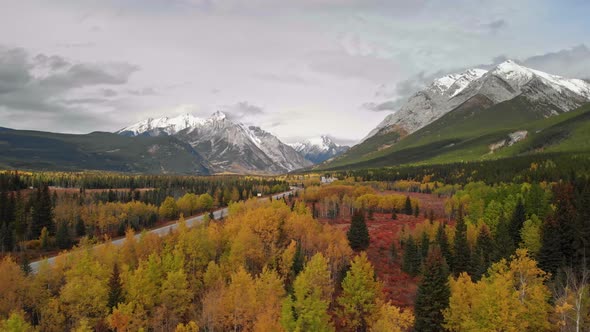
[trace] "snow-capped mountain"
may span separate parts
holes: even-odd
[[[513,61],[508,60],[488,71],[480,69],[471,69],[462,73],[448,75],[435,80],[426,88],[414,94],[396,111],[388,116],[374,129],[367,135],[363,141],[373,136],[396,131],[403,136],[410,134],[436,120],[472,98],[476,96],[487,98],[490,104],[496,104],[519,96],[523,96],[540,105],[539,109],[547,116],[571,110],[590,100],[590,83],[579,79],[569,79],[528,68],[520,65]]]
[[[316,139],[310,139],[303,142],[299,142],[291,145],[296,151],[303,155],[306,159],[315,164],[320,163],[337,156],[347,151],[349,147],[336,144],[328,135],[323,135]]]
[[[224,113],[217,111],[209,118],[203,119],[187,114],[172,118],[149,119],[119,130],[118,134],[130,136],[147,135],[153,136],[164,135],[172,135],[189,144],[201,155],[206,158],[216,172],[255,173],[281,173],[312,165],[303,156],[271,134],[257,127],[249,127],[243,124],[231,121]]]
[[[148,136],[173,135],[187,128],[194,127],[201,125],[206,121],[188,114],[184,114],[175,117],[149,118],[145,120],[124,128],[116,132],[116,133],[127,136],[133,136],[144,135]]]

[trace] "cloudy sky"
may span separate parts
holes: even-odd
[[[489,66],[510,57],[535,68],[571,77],[590,78],[590,2],[584,0],[560,1],[530,0],[460,0],[455,1],[401,0],[84,0],[0,1],[0,126],[74,133],[84,133],[97,130],[114,131],[144,118],[187,113],[205,117],[217,110],[225,111],[238,121],[257,124],[288,142],[328,133],[345,144],[361,139],[406,97],[438,75],[474,66]]]

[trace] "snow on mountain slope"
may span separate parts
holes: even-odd
[[[296,143],[291,145],[296,151],[303,155],[306,159],[315,164],[317,164],[339,155],[347,151],[349,147],[336,144],[328,135],[323,135],[318,138],[310,139],[306,141]]]
[[[464,72],[456,74],[450,74],[435,80],[426,88],[416,93],[408,99],[406,103],[398,110],[394,113],[389,115],[361,141],[364,141],[380,132],[386,133],[392,130],[399,130],[403,135],[408,134],[432,122],[459,105],[467,99],[459,96],[470,84],[483,76],[487,71],[480,69],[470,69]]]
[[[298,152],[292,147],[283,143],[275,136],[263,130],[259,127],[253,126],[248,127],[249,132],[253,134],[253,139],[259,148],[277,164],[289,171],[312,165],[312,162],[305,159],[303,155]]]
[[[174,117],[149,118],[132,125],[119,130],[115,133],[127,136],[136,136],[140,135],[157,136],[164,134],[173,135],[184,129],[197,126],[202,124],[206,121],[188,114],[184,114]]]
[[[187,114],[171,118],[166,117],[155,119],[149,119],[119,130],[118,134],[129,136],[147,135],[151,136],[172,135],[188,143],[197,151],[208,160],[216,172],[255,173],[281,173],[312,165],[291,147],[283,143],[275,136],[257,127],[249,127],[243,124],[233,122],[222,112],[218,111],[205,120]]]
[[[543,105],[544,115],[548,116],[562,112],[566,112],[578,107],[584,103],[590,101],[590,83],[577,79],[569,79],[549,74],[522,66],[513,61],[509,60],[498,65],[489,71],[478,69],[471,69],[459,74],[451,74],[435,80],[427,88],[416,93],[403,105],[395,112],[389,115],[374,129],[363,140],[378,134],[383,134],[393,131],[397,131],[404,135],[410,134],[436,120],[476,95],[481,95],[487,97],[494,103],[499,103],[521,95],[533,101]]]

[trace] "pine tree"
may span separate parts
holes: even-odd
[[[370,238],[364,216],[364,211],[360,210],[356,210],[351,219],[351,223],[350,228],[347,233],[347,237],[351,248],[356,251],[364,250],[368,248],[370,242]]]
[[[579,264],[580,267],[585,266],[587,269],[590,268],[590,179],[587,179],[583,185],[583,188],[579,196],[577,206],[576,225],[578,241],[576,241],[576,251],[577,255],[576,260]]]
[[[493,261],[494,242],[490,231],[486,224],[482,225],[478,234],[477,241],[473,255],[472,264],[472,270],[470,274],[474,280],[479,280],[487,270]]]
[[[447,235],[445,229],[445,224],[441,223],[438,228],[436,238],[436,243],[440,249],[442,255],[450,269],[452,269],[453,263],[452,265],[452,260],[453,256],[451,251],[450,248]]]
[[[423,232],[422,235],[420,247],[420,251],[421,255],[422,258],[426,258],[428,254],[429,250],[430,241],[427,232]]]
[[[46,228],[49,233],[53,232],[52,231],[53,221],[53,206],[51,197],[49,191],[49,187],[46,185],[42,185],[44,186],[38,188],[36,194],[32,197],[33,203],[32,202],[31,223],[31,229],[33,237],[39,237],[43,228]]]
[[[429,253],[424,265],[423,274],[423,278],[418,288],[415,305],[415,330],[420,332],[439,331],[443,330],[442,325],[444,322],[443,310],[447,308],[449,304],[450,291],[448,283],[449,272],[448,267],[441,253],[439,248],[434,247]]]
[[[59,249],[66,249],[70,247],[71,245],[71,239],[67,224],[63,222],[57,226],[56,237],[55,236],[56,243]]]
[[[459,205],[458,215],[455,230],[454,248],[453,267],[453,272],[457,275],[462,272],[470,271],[471,253],[467,238],[467,226],[464,219],[462,205]]]
[[[109,280],[108,308],[112,311],[112,309],[116,307],[119,303],[123,302],[123,290],[122,283],[120,278],[120,274],[119,267],[118,263],[114,263],[113,270]]]
[[[404,214],[409,215],[413,215],[413,211],[410,198],[408,195],[406,198],[404,209]]]
[[[419,249],[412,235],[410,235],[405,244],[404,247],[403,263],[402,268],[405,272],[412,276],[415,276],[419,274],[421,266],[421,258]]]
[[[510,227],[509,229],[512,240],[515,245],[521,243],[521,237],[520,232],[523,226],[526,219],[526,213],[524,204],[520,198],[513,213],[512,218],[510,222]]]
[[[86,235],[86,228],[84,222],[82,218],[77,218],[76,227],[75,225],[76,231],[76,235],[79,237]]]
[[[494,261],[497,261],[503,258],[508,259],[513,253],[515,249],[515,245],[511,236],[509,223],[502,217],[501,217],[497,226],[496,230],[495,245],[496,249],[494,252]]]

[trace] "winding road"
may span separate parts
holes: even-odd
[[[178,223],[173,223],[155,229],[147,230],[147,233],[153,233],[159,236],[167,235],[178,227]],[[55,260],[58,255],[35,261],[30,263],[31,273],[37,273],[42,262],[47,261],[50,265],[54,264]],[[185,219],[187,226],[192,227],[202,223],[206,214],[203,214]],[[281,199],[296,191],[300,190],[300,188],[292,187],[290,191],[288,191],[273,195],[273,199]],[[228,215],[228,209],[226,206],[225,208],[214,211],[213,213],[215,220]],[[112,241],[112,245],[119,246],[123,245],[127,238],[123,237]],[[135,235],[136,241],[143,234],[139,233]],[[103,244],[98,244],[93,248],[98,248],[105,245]],[[261,200],[268,199],[268,196],[259,198]],[[67,255],[70,253],[59,254],[62,255]]]

